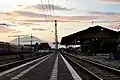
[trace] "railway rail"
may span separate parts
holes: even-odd
[[[102,64],[100,64],[96,62],[81,58],[82,57],[77,57],[73,55],[64,53],[65,54],[63,54],[70,63],[78,73],[83,79],[84,80],[120,80],[120,70],[115,69],[104,65]]]
[[[35,70],[33,69],[40,67],[37,65],[45,65],[43,64],[47,65],[46,64],[42,62],[47,62],[49,58],[50,60],[51,56],[53,59],[53,55],[56,55],[54,54],[47,54],[49,55],[45,55],[36,59],[30,61],[25,63],[12,68],[7,70],[5,70],[1,72],[0,73],[0,80],[25,80],[23,79],[28,80],[34,80],[32,79],[38,80],[40,76],[36,77],[38,78],[34,77],[30,77],[33,76],[35,75],[31,75],[30,71]],[[47,76],[44,78],[49,78]],[[23,77],[28,76],[25,78]],[[40,71],[42,71],[41,69]],[[44,74],[43,72],[42,74]],[[55,59],[55,56],[54,57]],[[30,74],[27,74],[28,73]]]
[[[13,62],[5,63],[1,65],[0,66],[0,72],[10,69],[14,67],[18,66],[27,62],[29,62],[36,59],[44,56],[48,55],[50,54],[42,54],[37,56],[26,58],[23,60],[21,60],[19,59]]]

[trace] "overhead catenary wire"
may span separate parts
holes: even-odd
[[[48,10],[50,17],[49,16],[50,21],[51,25],[50,23],[51,26],[50,26],[53,30],[55,28],[54,23],[55,23],[55,19],[54,6],[55,8],[54,0],[47,0],[49,10]],[[54,33],[56,32],[52,30],[53,34]],[[53,2],[52,3],[52,1],[53,1]]]
[[[46,1],[47,4],[46,5],[47,10],[45,10],[49,13],[47,13],[48,15],[47,17],[48,21],[49,25],[50,23],[50,29],[55,28],[53,27],[54,23],[55,20],[53,20],[52,15],[52,10],[51,6],[52,6],[50,2],[50,0],[46,0],[48,1],[44,0]],[[54,31],[52,30],[51,30],[52,32]]]
[[[48,1],[49,10],[50,14],[51,25],[53,26],[50,26],[54,28],[54,22],[55,20],[53,15],[54,13],[54,8],[53,10],[54,4],[54,2],[52,5],[52,1],[54,0],[46,0]],[[51,3],[49,2],[51,1]]]
[[[52,22],[54,26],[54,21],[56,20],[55,17],[55,0],[51,0],[51,6],[50,5],[52,16],[51,15],[52,18]],[[52,3],[53,3],[53,4],[52,5]],[[55,29],[55,26],[54,27]],[[55,34],[55,31],[54,32]],[[48,0],[48,1],[49,1],[49,0]],[[50,2],[49,2],[49,3],[50,3]]]
[[[46,17],[50,15],[45,13],[47,12],[46,11],[47,7],[45,10],[45,3],[44,5],[42,0],[41,0],[41,4],[45,17],[46,22],[48,25],[48,29],[50,34],[53,40],[55,38],[53,37],[49,26],[48,17]],[[47,6],[47,5],[46,4],[46,6]]]
[[[53,20],[57,20],[55,18],[55,5],[56,7],[55,2],[56,1],[52,0],[51,3],[53,3],[53,6],[51,6],[53,14],[52,13],[53,17]]]

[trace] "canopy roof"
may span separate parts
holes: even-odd
[[[83,42],[86,40],[97,39],[110,39],[108,38],[114,39],[118,37],[118,34],[119,32],[106,28],[105,28],[101,26],[97,25],[98,26],[90,27],[82,31],[77,32],[73,34],[63,37],[62,38],[61,43],[59,44],[64,45],[80,44],[79,43],[78,41]]]

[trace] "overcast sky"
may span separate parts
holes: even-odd
[[[118,28],[120,24],[120,0],[1,0],[0,3],[0,24],[5,23],[9,25],[8,27],[1,25],[0,30],[0,41],[9,41],[15,38],[16,37],[9,37],[7,36],[14,35],[27,35],[32,33],[35,36],[41,39],[46,41],[53,42],[54,40],[54,19],[58,20],[58,37],[60,42],[61,38],[61,37],[69,35],[69,34],[77,32],[89,27],[92,26],[92,20],[93,22],[93,26],[96,25],[100,25],[111,29],[118,30]]]

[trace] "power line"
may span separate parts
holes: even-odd
[[[42,0],[41,1],[42,8],[45,16],[45,19],[48,25],[48,29],[50,34],[52,38],[53,39],[54,39],[51,33],[48,20],[47,19],[46,9],[44,8],[45,4],[44,5]],[[46,4],[46,6],[47,6],[47,5]],[[48,15],[49,17],[49,14]]]
[[[54,21],[55,21],[52,15],[53,15],[52,10],[53,12],[52,7],[54,7],[54,4],[53,6],[51,2],[50,4],[50,0],[47,0],[48,5],[47,3],[48,7],[48,9],[47,10],[49,14],[48,19],[50,20],[49,24],[50,22],[50,28],[53,29],[54,29]],[[53,33],[53,30],[52,31]]]
[[[48,2],[50,10],[51,17],[53,28],[55,28],[54,24],[55,18],[55,14],[54,9],[55,5],[54,0],[51,0],[51,4],[50,6],[50,1],[48,0]],[[56,31],[52,32],[55,33],[55,32]],[[52,5],[52,3],[53,3],[53,4]]]
[[[53,17],[53,13],[52,15],[53,10],[52,7],[54,7],[54,2],[53,5],[51,4],[52,2],[50,4],[50,0],[48,0],[49,11],[50,13],[50,19],[53,27],[55,19]]]
[[[50,24],[50,27],[49,28],[50,30],[52,29],[53,24],[52,24],[53,23],[53,20],[52,19],[51,5],[50,5],[50,1],[48,0],[47,1],[45,0],[47,4],[46,4],[47,10],[46,11],[48,12],[47,14],[49,15],[47,17],[48,18],[48,24]],[[51,31],[52,32],[52,31]],[[52,34],[52,33],[51,33]]]

